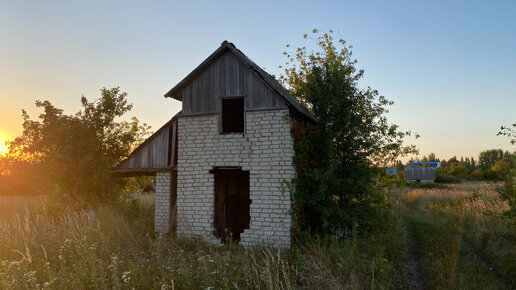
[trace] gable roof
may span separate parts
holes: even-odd
[[[177,100],[182,101],[181,93],[184,87],[191,82],[205,70],[212,63],[226,52],[228,51],[234,54],[240,61],[246,65],[260,77],[268,86],[285,100],[289,107],[302,116],[313,122],[317,121],[286,89],[275,79],[257,65],[231,43],[224,41],[218,49],[214,52],[181,81],[163,96],[173,98]]]

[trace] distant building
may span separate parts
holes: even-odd
[[[434,167],[411,166],[410,166],[410,165],[405,168],[405,177],[408,182],[431,182],[431,183],[435,182],[435,176],[436,168]]]
[[[439,168],[440,166],[440,162],[438,161],[432,161],[430,162],[411,162],[407,165],[412,166],[430,167],[436,168]]]
[[[386,168],[385,171],[386,174],[389,175],[396,176],[397,174],[397,169],[395,168]]]

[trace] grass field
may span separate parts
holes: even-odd
[[[424,273],[427,277],[427,285],[433,289],[499,289],[512,288],[516,287],[516,234],[513,228],[509,227],[506,220],[502,219],[497,215],[509,206],[500,200],[497,191],[499,184],[479,183],[466,183],[446,186],[445,188],[411,189],[403,189],[395,195],[400,203],[403,220],[409,236],[415,243]]]
[[[403,245],[398,237],[400,228],[397,217],[393,215],[389,230],[364,237],[354,233],[348,240],[340,241],[330,238],[303,237],[303,241],[296,241],[290,251],[282,252],[272,248],[248,249],[238,246],[209,246],[196,239],[180,239],[153,234],[153,196],[139,196],[117,206],[103,207],[91,212],[73,209],[62,204],[51,202],[43,197],[33,199],[9,197],[0,197],[0,289],[220,289],[287,289],[300,288],[309,289],[380,288],[395,289],[403,286],[406,280],[403,262]]]
[[[197,239],[180,239],[153,233],[154,197],[150,195],[135,195],[116,205],[106,206],[90,211],[76,209],[48,198],[0,197],[0,289],[296,289],[515,289],[516,246],[514,229],[496,215],[508,206],[498,198],[495,184],[479,183],[467,183],[437,188],[405,188],[395,190],[391,215],[385,217],[385,227],[368,235],[361,234],[359,228],[352,232],[347,239],[339,240],[329,237],[297,236],[290,251],[279,251],[273,248],[249,249],[236,245],[210,246]]]

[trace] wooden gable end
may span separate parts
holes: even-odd
[[[174,168],[177,163],[177,118],[178,114],[163,126],[139,146],[125,159],[116,166],[112,172],[116,176],[127,176],[152,175],[159,171]]]
[[[226,51],[216,59],[194,78],[181,89],[182,104],[183,115],[220,113],[221,108],[220,101],[221,97],[243,96],[245,99],[245,111],[287,108],[287,105],[283,98],[275,91],[248,65],[240,60],[237,56],[230,51]]]

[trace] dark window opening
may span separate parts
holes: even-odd
[[[233,99],[222,99],[222,134],[235,133],[244,133],[244,121],[245,117],[244,106],[244,98],[235,98]]]
[[[243,171],[239,169],[216,169],[210,172],[214,173],[215,185],[214,223],[215,230],[214,235],[220,239],[225,243],[233,241],[240,241],[240,236],[245,230],[249,228],[250,220],[250,206],[251,200],[249,194],[249,171]]]

